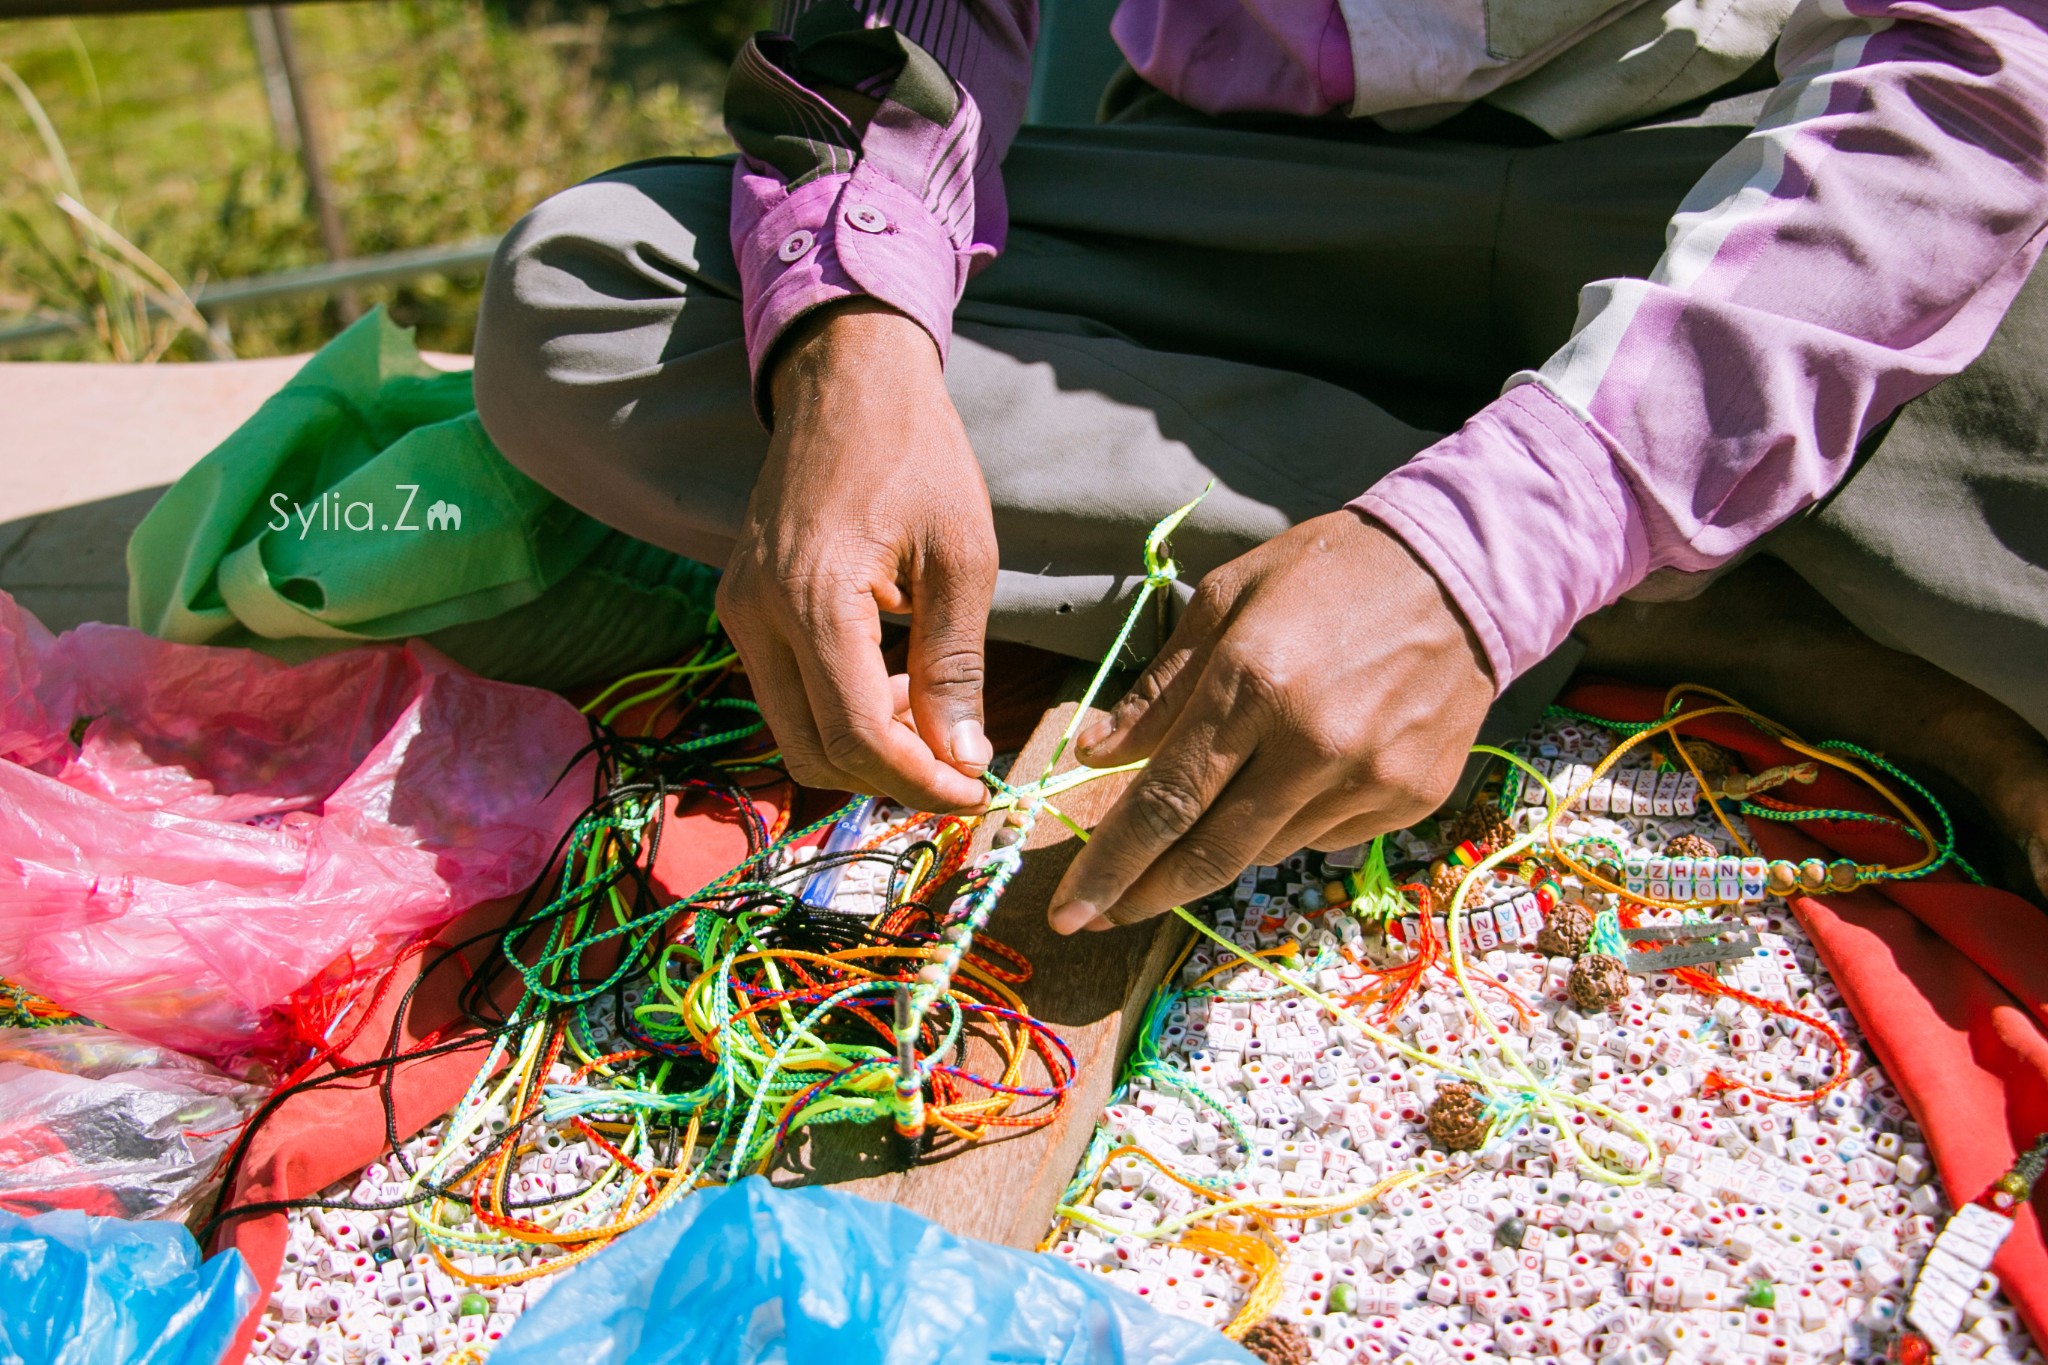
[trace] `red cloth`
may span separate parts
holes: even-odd
[[[222,1206],[307,1197],[358,1173],[388,1149],[377,1075],[322,1086],[289,1099],[260,1127],[234,1187]],[[721,803],[714,809],[700,804],[668,821],[654,869],[654,880],[674,896],[696,890],[746,857],[748,839],[733,810]],[[449,1112],[475,1077],[488,1047],[480,1038],[457,1051],[400,1065],[392,1084],[397,1135],[402,1142]],[[262,1292],[223,1362],[228,1365],[244,1360],[281,1266],[287,1240],[287,1215],[279,1211],[229,1222],[216,1237],[216,1247],[237,1246],[250,1265]],[[400,960],[380,984],[383,993],[367,1022],[341,1054],[344,1063],[362,1063],[386,1055],[393,1021],[405,992],[441,954],[431,949]],[[398,1047],[405,1051],[459,1021],[458,997],[465,980],[464,971],[451,961],[422,982],[403,1021]],[[505,923],[517,906],[517,897],[482,904],[442,931],[440,942],[452,944]],[[754,798],[763,819],[773,825],[789,787],[779,784]],[[496,1001],[502,1009],[516,1003],[521,979],[510,973]],[[498,950],[488,939],[465,953],[472,965]],[[342,1027],[345,1034],[360,1016],[351,1012]]]
[[[2048,1125],[2048,920],[2026,900],[1944,870],[1922,880],[1878,884],[1847,895],[1794,898],[1791,903],[1874,1051],[1919,1123],[1952,1203],[1976,1199]],[[1917,857],[1917,840],[1885,827],[1841,820],[1792,826],[1756,820],[1751,834],[1765,856],[1798,860],[1814,856],[1901,865]],[[2021,1208],[2015,1230],[1993,1267],[2036,1340],[2048,1339],[2048,1252],[2036,1206]],[[1615,720],[1648,721],[1663,713],[1664,693],[1634,685],[1585,680],[1566,693],[1565,706]],[[1712,716],[1686,727],[1684,733],[1739,753],[1753,772],[1802,759],[1737,716]],[[1817,783],[1779,793],[1798,805],[1893,813],[1861,782],[1825,767]]]

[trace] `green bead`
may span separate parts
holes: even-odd
[[[2000,1177],[1995,1186],[1998,1191],[2014,1196],[2017,1200],[2029,1196],[2029,1185],[2025,1176],[2016,1171],[2009,1171]]]
[[[1771,1309],[1775,1307],[1776,1297],[1774,1284],[1769,1281],[1757,1281],[1750,1288],[1745,1298],[1745,1302],[1750,1308]]]
[[[381,1265],[387,1263],[393,1259],[394,1254],[388,1244],[379,1244],[373,1248],[371,1255],[374,1263]]]
[[[1329,1297],[1329,1311],[1340,1313],[1349,1313],[1354,1309],[1356,1302],[1356,1293],[1354,1288],[1349,1282],[1339,1281],[1333,1285]]]
[[[460,1301],[457,1312],[458,1318],[478,1316],[488,1316],[490,1309],[489,1301],[480,1293],[472,1292],[465,1295]]]
[[[1502,1246],[1519,1250],[1528,1232],[1524,1220],[1515,1216],[1511,1216],[1498,1223],[1494,1231],[1495,1241]]]

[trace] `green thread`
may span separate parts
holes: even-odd
[[[1344,883],[1350,898],[1348,909],[1357,919],[1380,928],[1414,909],[1413,905],[1401,894],[1390,873],[1385,852],[1386,836],[1382,835],[1371,840],[1367,857],[1361,867],[1347,875]]]

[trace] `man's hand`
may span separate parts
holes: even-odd
[[[998,565],[993,520],[980,469],[945,388],[937,349],[919,326],[894,310],[861,300],[807,320],[784,346],[769,379],[776,419],[769,451],[716,598],[720,618],[738,650],[791,775],[808,786],[881,794],[920,809],[943,811],[977,808],[986,792],[978,777],[992,755],[981,724],[984,632]],[[889,677],[880,650],[881,612],[907,614],[911,621],[909,676]]]
[[[1495,690],[1476,639],[1431,573],[1389,531],[1351,511],[1341,510],[1304,523],[1206,576],[1166,648],[1112,712],[1080,736],[1081,761],[1100,768],[1151,756],[1150,764],[1107,815],[1070,868],[1053,900],[1052,925],[1061,933],[1139,921],[1231,883],[1245,866],[1278,860],[1307,845],[1326,850],[1348,846],[1426,816],[1449,794]]]

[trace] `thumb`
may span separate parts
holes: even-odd
[[[911,711],[918,731],[936,756],[964,773],[977,775],[985,770],[994,753],[983,729],[983,702],[985,630],[995,585],[996,569],[994,551],[964,555],[957,551],[927,558],[913,581],[908,666]]]

